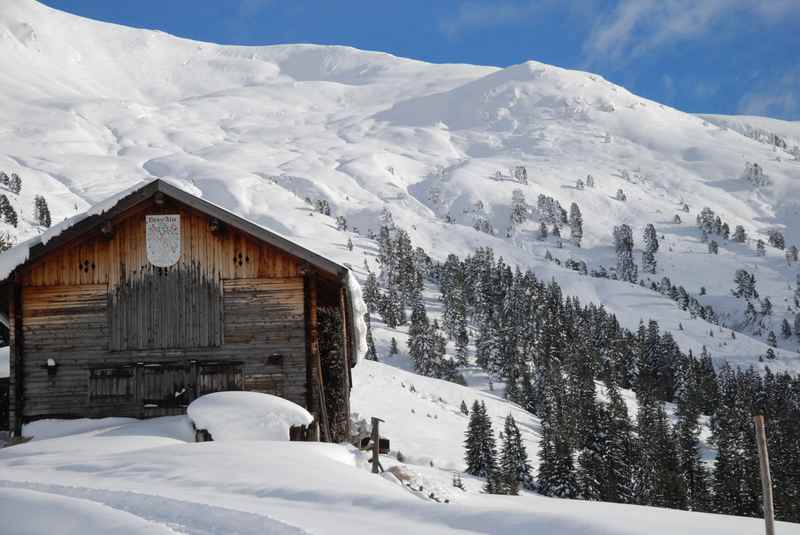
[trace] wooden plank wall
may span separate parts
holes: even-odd
[[[224,338],[226,347],[248,348],[244,374],[251,389],[282,396],[302,406],[306,405],[306,341],[304,315],[303,278],[233,280],[224,280]],[[257,348],[257,355],[250,354],[251,348]],[[246,378],[259,376],[261,382]],[[237,359],[243,353],[235,353]],[[282,376],[281,382],[275,380]]]
[[[306,406],[306,338],[303,299],[303,276],[299,259],[233,229],[211,232],[208,216],[178,204],[158,206],[150,200],[113,220],[113,234],[107,238],[98,230],[39,259],[21,273],[23,309],[22,320],[25,344],[25,419],[53,416],[148,416],[120,384],[92,383],[103,392],[89,391],[91,369],[119,367],[143,362],[167,364],[239,361],[243,376],[232,379],[238,384],[276,394]],[[145,247],[145,214],[181,214],[181,257],[176,265],[163,269],[148,264]],[[54,358],[59,365],[57,373],[49,376],[44,366],[48,358]],[[208,377],[206,386],[193,383],[192,387],[210,387],[224,379]],[[200,313],[186,313],[199,307]],[[232,377],[238,372],[225,372]]]
[[[110,320],[111,350],[157,349],[207,347],[216,347],[222,345],[222,290],[220,281],[206,277],[199,263],[193,263],[187,268],[142,270],[139,276],[134,279],[124,280],[115,286],[111,293]]]

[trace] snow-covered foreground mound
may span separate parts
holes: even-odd
[[[604,534],[668,534],[696,532],[731,535],[756,533],[761,529],[760,520],[628,506],[552,499],[533,496],[509,497],[463,493],[449,504],[439,504],[416,497],[397,484],[368,472],[361,454],[343,446],[315,443],[267,442],[184,443],[164,434],[170,426],[181,425],[175,417],[112,427],[83,434],[36,441],[0,450],[0,505],[7,520],[25,509],[36,519],[28,519],[29,533],[50,533],[66,516],[88,525],[119,529],[118,533],[175,533],[276,534],[407,533],[446,534],[489,533],[501,535],[521,533]],[[799,525],[778,524],[780,535],[800,533]]]
[[[313,422],[313,416],[304,408],[288,400],[271,395],[255,392],[218,392],[203,396],[193,401],[187,408],[187,414],[197,429],[205,429],[210,433],[215,441],[237,441],[248,440],[289,441],[289,429],[294,426],[307,426]]]

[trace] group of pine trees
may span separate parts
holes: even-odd
[[[51,226],[52,222],[48,205],[44,196],[40,195],[35,195],[34,202],[33,217],[36,224],[43,227],[48,228]],[[0,194],[0,221],[8,224],[16,228],[19,223],[19,217],[17,212],[6,194]],[[4,172],[0,171],[0,185],[13,195],[19,195],[22,188],[22,178],[17,174],[12,172],[10,176]]]
[[[370,311],[381,315],[385,322],[408,323],[406,309],[411,309],[408,353],[418,373],[459,381],[457,366],[467,364],[470,342],[474,343],[476,362],[507,386],[504,395],[542,420],[539,472],[533,478],[517,427],[508,421],[501,435],[502,447],[498,454],[491,423],[480,404],[472,407],[466,445],[468,472],[486,478],[486,492],[514,494],[520,488],[533,488],[546,495],[755,516],[761,514],[751,414],[766,414],[774,480],[777,517],[791,521],[800,521],[800,482],[797,477],[800,459],[800,379],[767,371],[763,377],[752,369],[744,371],[723,366],[717,374],[706,350],[697,358],[681,351],[670,332],[661,332],[657,322],[642,323],[636,333],[623,328],[601,305],[583,305],[575,298],[566,298],[556,282],[546,283],[495,258],[492,249],[480,249],[463,260],[451,254],[444,263],[436,263],[385,215],[378,239],[381,274],[370,273],[364,293]],[[442,325],[428,319],[422,296],[423,280],[439,284],[442,306]],[[711,444],[718,452],[711,469],[701,460],[700,423],[703,416],[711,418]],[[629,413],[620,389],[633,389],[640,406],[634,420]],[[632,259],[632,232],[618,226],[619,248]],[[645,250],[655,251],[654,232],[645,230]],[[455,341],[456,355],[452,360],[444,353],[447,339]],[[681,297],[681,290],[662,280],[664,291]],[[676,406],[673,418],[666,413],[665,402]]]
[[[614,316],[594,304],[583,306],[577,299],[564,297],[558,284],[539,281],[534,274],[513,269],[486,248],[463,260],[451,255],[444,264],[433,266],[432,275],[440,282],[446,335],[473,331],[477,363],[506,384],[506,397],[541,418],[540,462],[534,485],[537,491],[546,495],[639,504],[753,516],[760,514],[757,469],[751,414],[762,413],[768,416],[773,475],[783,483],[776,491],[777,516],[785,520],[800,520],[798,466],[800,462],[800,427],[791,419],[800,417],[800,379],[767,371],[763,378],[752,369],[744,371],[723,366],[718,375],[706,351],[698,358],[682,353],[670,332],[662,332],[657,322],[642,323],[636,333],[621,328]],[[493,444],[482,445],[483,464],[474,464],[476,446],[468,438],[468,464],[470,471],[487,478],[487,491],[504,492],[496,465],[488,461]],[[712,444],[719,451],[712,470],[701,461],[700,422],[702,414],[711,417]],[[632,388],[640,406],[633,420],[619,390]],[[668,402],[676,405],[674,424],[664,405]],[[604,396],[596,391],[600,380]],[[729,494],[739,492],[735,501]]]
[[[486,479],[484,491],[491,494],[501,494],[518,495],[521,488],[534,491],[534,480],[527,452],[519,429],[514,418],[510,414],[506,417],[503,430],[500,435],[501,448],[498,454],[493,428],[484,402],[475,401],[472,406],[465,442],[465,461],[467,465],[466,473]]]

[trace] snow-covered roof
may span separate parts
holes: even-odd
[[[95,227],[89,221],[96,224],[146,199],[159,192],[210,215],[240,230],[292,254],[325,272],[344,278],[349,272],[348,268],[310,250],[270,229],[263,227],[176,185],[161,179],[156,179],[149,182],[141,183],[108,198],[94,205],[84,212],[76,215],[50,228],[40,235],[19,244],[0,254],[0,280],[5,280],[14,270],[45,251],[38,248],[45,246],[54,239],[63,237],[66,233],[78,230],[80,225],[87,224],[85,230]]]

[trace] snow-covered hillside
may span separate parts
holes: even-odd
[[[153,177],[169,177],[198,189],[206,197],[361,270],[365,258],[371,262],[375,244],[364,237],[379,226],[379,213],[387,207],[416,243],[440,260],[450,252],[464,256],[482,244],[492,247],[510,263],[533,268],[546,279],[552,277],[585,301],[602,301],[627,327],[635,328],[641,318],[657,318],[664,329],[686,328],[675,336],[684,349],[698,350],[706,344],[714,357],[748,365],[765,353],[768,331],[779,333],[782,319],[794,322],[793,291],[798,264],[787,265],[782,251],[768,247],[766,257],[757,257],[754,244],[720,243],[720,255],[710,256],[693,219],[707,205],[732,227],[741,223],[754,240],[773,228],[783,229],[789,246],[799,230],[800,164],[789,153],[748,138],[737,131],[641,98],[594,75],[531,62],[503,69],[465,65],[436,65],[347,48],[306,45],[234,47],[188,41],[160,33],[95,22],[53,10],[32,0],[5,0],[0,8],[0,170],[23,177],[22,193],[4,192],[21,219],[17,228],[0,222],[0,229],[21,240],[41,231],[33,217],[33,196],[44,195],[55,223],[111,194]],[[622,222],[632,226],[639,248],[644,225],[653,223],[662,239],[654,282],[666,276],[716,311],[726,327],[740,328],[746,304],[730,295],[736,268],[756,273],[759,294],[772,300],[775,310],[755,339],[749,326],[734,342],[723,329],[712,339],[708,323],[690,317],[662,295],[625,284],[581,276],[543,260],[548,249],[557,259],[585,260],[591,269],[614,266],[611,230]],[[577,202],[584,216],[583,248],[538,240],[536,216],[506,237],[513,189],[520,189],[532,206],[540,193],[553,197],[565,207]],[[333,215],[343,216],[358,233],[352,253],[344,247],[349,234],[336,231],[333,220],[310,210],[304,199],[328,201]],[[800,369],[798,337],[780,338],[775,368]],[[758,189],[741,177],[747,161],[760,164],[771,183]],[[529,185],[512,181],[509,168],[526,167]],[[471,228],[477,218],[485,219],[496,232],[494,237]],[[594,176],[596,188],[575,189],[576,180]],[[778,134],[788,138],[798,125],[786,122]],[[768,129],[771,124],[744,117],[739,121]],[[614,199],[617,189],[624,189],[628,202]]]

